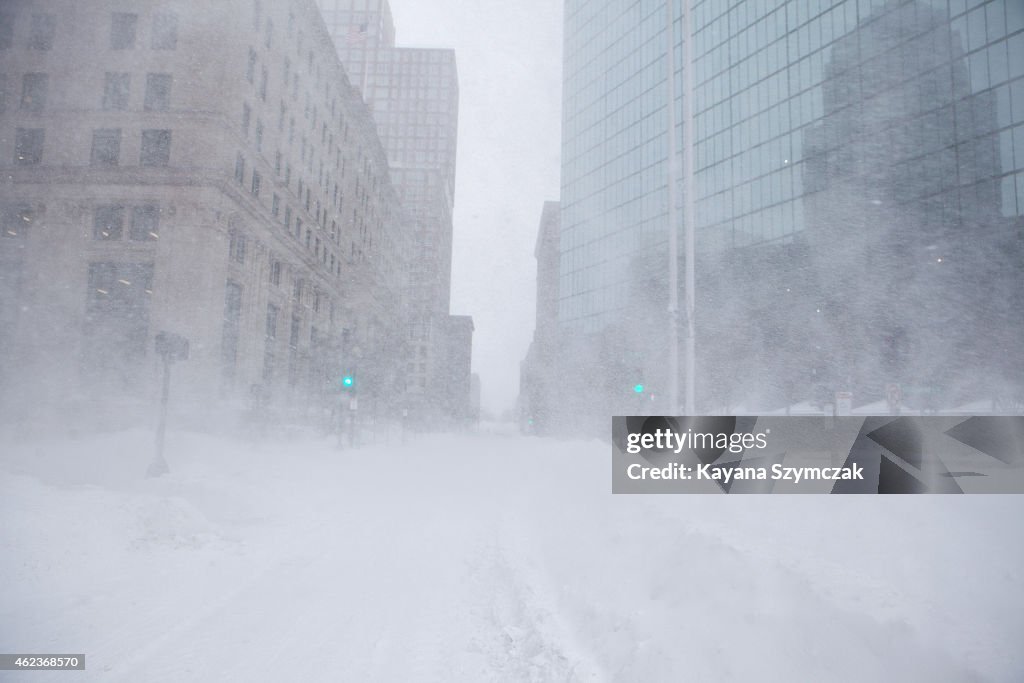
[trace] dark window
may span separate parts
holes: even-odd
[[[266,323],[265,335],[267,340],[272,340],[276,339],[277,324],[278,316],[278,307],[273,304],[269,304]]]
[[[262,122],[258,119],[255,128],[255,147],[257,152],[262,152],[263,133],[264,129]]]
[[[277,260],[273,260],[271,265],[270,276],[270,283],[276,286],[279,286],[281,282],[282,266],[281,262]]]
[[[242,126],[243,134],[247,139],[249,133],[249,129],[251,120],[251,107],[247,104],[243,102],[242,122]]]
[[[290,207],[286,206],[284,214],[284,225],[285,229],[290,231],[292,213]]]
[[[260,191],[261,187],[261,176],[259,172],[253,171],[252,175],[251,188],[251,193],[255,196],[259,196]]]
[[[268,84],[268,72],[266,66],[262,67],[260,83],[259,90],[259,95],[261,100],[266,101]]]
[[[33,165],[40,164],[42,159],[44,139],[44,129],[29,129],[17,128],[15,138],[15,165]]]
[[[42,73],[28,73],[23,76],[21,101],[20,108],[24,111],[36,114],[41,113],[46,105],[48,89],[48,74]]]
[[[144,104],[144,109],[148,111],[167,111],[170,107],[171,88],[173,81],[172,75],[168,74],[152,74],[147,74]]]
[[[105,75],[103,102],[103,110],[123,110],[128,109],[130,88],[130,73],[109,73],[108,71]]]
[[[30,206],[24,205],[5,206],[0,217],[2,220],[2,230],[0,230],[0,237],[7,238],[21,238],[26,237],[35,217],[33,209]]]
[[[0,12],[0,50],[11,48],[13,43],[13,32],[15,17],[14,13],[4,12]]]
[[[6,113],[7,89],[7,78],[6,74],[0,74],[0,114]],[[2,20],[1,16],[0,20]]]
[[[153,205],[134,206],[132,213],[132,222],[129,236],[131,240],[138,241],[150,241],[157,240],[159,235],[159,217],[160,211],[158,206]]]
[[[230,380],[234,379],[239,336],[242,292],[241,286],[234,282],[228,281],[226,287],[223,334],[222,339],[222,369],[225,379]]]
[[[165,166],[169,164],[170,156],[171,130],[142,130],[142,145],[140,155],[140,164],[144,166]]]
[[[37,50],[48,50],[52,49],[56,30],[56,19],[54,14],[33,14],[31,21],[31,32],[29,38],[29,48]]]
[[[116,50],[131,49],[135,47],[137,22],[138,17],[136,14],[124,13],[113,13],[111,23],[111,49]]]
[[[94,215],[94,238],[98,240],[119,240],[123,237],[124,216],[125,210],[124,206],[118,205],[104,205],[96,207]]]
[[[241,184],[244,182],[245,172],[245,160],[241,153],[236,156],[235,175],[235,180]]]
[[[278,194],[273,194],[272,199],[272,215],[275,219],[279,215],[280,205],[280,200]]]
[[[254,49],[250,47],[249,49],[247,66],[246,71],[246,80],[250,83],[254,83],[255,74],[255,70],[257,59],[257,55]]]
[[[93,131],[91,158],[91,164],[98,166],[117,166],[119,162],[121,135],[121,129],[98,129]]]
[[[162,12],[154,14],[152,30],[152,39],[151,43],[152,49],[159,50],[172,50],[176,49],[177,43],[178,21],[176,13]]]
[[[229,259],[240,264],[244,264],[246,253],[247,240],[245,236],[235,229],[230,232],[229,249]]]
[[[86,341],[83,355],[91,371],[124,373],[124,360],[145,356],[148,336],[150,299],[152,293],[153,263],[91,263],[89,268],[88,299],[85,324]],[[126,381],[130,378],[122,375]]]

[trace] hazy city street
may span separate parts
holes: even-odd
[[[1020,683],[1024,677],[1024,78],[1024,0],[89,0],[0,0],[0,682],[649,683],[692,681]]]
[[[1012,543],[1021,512],[1019,497],[850,497],[610,496],[609,447],[600,441],[543,441],[516,436],[492,425],[496,433],[420,439],[339,451],[331,439],[299,434],[247,442],[172,431],[167,451],[172,473],[156,481],[142,476],[152,454],[150,432],[15,444],[0,466],[0,516],[5,520],[0,567],[0,638],[8,648],[85,652],[86,672],[34,672],[32,681],[528,681],[793,680],[1014,681],[1024,665],[1018,637],[1023,627],[1020,543]],[[29,680],[6,671],[0,681]]]

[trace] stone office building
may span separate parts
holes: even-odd
[[[174,368],[178,406],[204,410],[215,405],[264,403],[286,412],[326,411],[338,398],[335,381],[341,372],[357,372],[363,402],[383,411],[404,382],[404,333],[398,318],[409,247],[400,229],[398,202],[374,123],[361,99],[352,90],[313,0],[263,3],[259,0],[77,3],[69,0],[13,0],[0,7],[0,389],[8,417],[21,418],[78,407],[90,419],[121,414],[153,397],[157,366],[152,341],[162,329],[189,339],[191,357]]]

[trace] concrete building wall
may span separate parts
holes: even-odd
[[[1,23],[11,26],[11,41],[0,41],[0,71],[6,94],[0,116],[0,205],[5,239],[0,239],[0,258],[7,267],[0,283],[0,312],[14,323],[4,334],[15,353],[4,353],[4,394],[27,411],[26,395],[95,401],[95,394],[150,397],[157,372],[152,339],[162,329],[189,337],[192,357],[174,368],[182,393],[197,403],[249,402],[256,393],[285,411],[301,412],[326,399],[331,375],[358,342],[367,361],[374,349],[391,348],[401,334],[396,303],[403,287],[408,249],[384,153],[364,103],[353,93],[314,3],[281,4],[237,0],[209,5],[192,1],[79,4],[62,0],[16,0],[0,6]],[[96,364],[96,347],[106,344],[117,362]],[[400,365],[378,370],[394,377]],[[111,281],[123,290],[96,285]]]

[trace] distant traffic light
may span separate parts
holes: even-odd
[[[645,386],[641,383],[637,383],[633,388],[634,392],[638,394],[640,394],[644,392],[645,388]]]
[[[342,387],[347,390],[352,390],[355,386],[355,380],[353,374],[345,374],[342,379]]]

